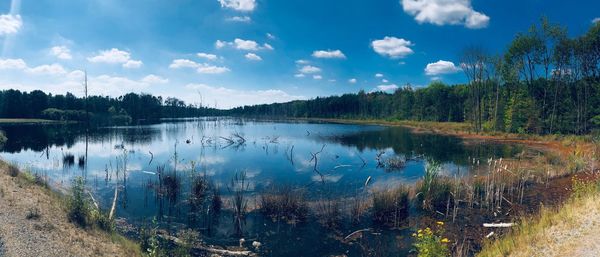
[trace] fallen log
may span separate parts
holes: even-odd
[[[515,224],[513,223],[485,223],[484,222],[483,227],[490,228],[504,228],[511,227]]]

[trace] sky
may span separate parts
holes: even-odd
[[[449,84],[465,83],[466,79],[460,68],[459,60],[461,50],[469,46],[480,46],[493,55],[502,53],[517,33],[524,32],[543,16],[568,28],[570,36],[582,35],[594,22],[600,21],[600,0],[569,1],[559,0],[345,0],[88,0],[0,0],[0,89],[39,90],[55,94],[70,92],[79,96],[83,95],[83,78],[86,71],[90,94],[116,97],[129,92],[148,93],[165,97],[177,97],[189,103],[220,108],[228,108],[245,105],[278,102],[365,91],[392,91],[407,84],[422,88],[437,79]]]

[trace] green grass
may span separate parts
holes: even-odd
[[[61,121],[50,120],[42,119],[32,119],[20,118],[8,119],[4,118],[0,118],[0,124],[39,124],[58,123],[64,123]]]

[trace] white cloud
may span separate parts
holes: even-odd
[[[246,59],[254,61],[262,61],[262,58],[256,54],[252,53],[247,53],[245,56]]]
[[[125,68],[140,68],[143,64],[143,62],[138,60],[130,60],[128,61],[122,65]]]
[[[387,83],[390,82],[386,79],[382,79],[382,83]]]
[[[235,16],[225,19],[228,21],[234,22],[249,23],[252,21],[251,17],[247,16]]]
[[[405,12],[413,16],[418,23],[429,23],[437,25],[444,25],[448,24],[455,25],[463,25],[468,28],[475,29],[487,27],[490,19],[487,15],[474,10],[471,4],[471,0],[401,0],[401,3]]]
[[[385,76],[384,75],[380,73],[379,73],[375,74],[376,79],[377,78],[381,78]]]
[[[313,79],[317,80],[321,80],[322,78],[322,76],[320,75],[313,75]]]
[[[300,65],[305,65],[310,63],[310,62],[306,60],[301,59],[294,62],[297,64]]]
[[[355,78],[351,78],[353,79],[349,79],[348,82],[352,84],[353,84],[357,83],[357,79]]]
[[[398,89],[399,87],[397,85],[393,84],[388,84],[390,85],[381,85],[377,86],[377,89],[380,91],[394,91]]]
[[[394,58],[402,58],[413,53],[413,50],[409,47],[413,45],[410,41],[404,39],[393,37],[387,37],[387,35],[384,39],[372,41],[371,45],[375,52],[383,56]]]
[[[17,33],[21,28],[23,23],[20,15],[4,14],[5,15],[0,15],[0,36]]]
[[[67,73],[63,66],[59,64],[52,64],[48,65],[48,64],[41,65],[31,68],[29,67],[23,59],[0,59],[0,70],[18,70],[26,72],[30,74],[37,75],[62,75]]]
[[[266,34],[267,38],[273,40],[277,38],[273,35],[274,34],[269,33]]]
[[[124,77],[113,76],[105,75],[101,75],[96,77],[90,78],[88,81],[89,86],[90,94],[95,95],[100,95],[119,96],[130,92],[134,92],[138,93],[143,91],[148,88],[149,84],[141,81],[134,80]]]
[[[30,73],[38,75],[59,75],[66,74],[67,72],[62,65],[58,64],[53,64],[49,65],[42,65],[35,67],[26,69],[27,72]]]
[[[26,69],[27,67],[27,65],[23,59],[0,59],[0,70],[9,69]]]
[[[312,55],[313,57],[318,58],[324,58],[331,59],[335,58],[340,59],[345,59],[346,57],[341,50],[321,50],[317,51],[314,51]]]
[[[330,79],[329,78],[328,82],[334,83],[338,81],[335,79]]]
[[[169,68],[173,69],[186,68],[195,68],[199,67],[199,64],[193,61],[186,59],[176,59],[172,61],[172,62],[169,66]]]
[[[218,49],[224,48],[226,46],[230,46],[235,48],[235,49],[248,51],[269,50],[273,50],[272,46],[266,43],[261,46],[260,44],[255,41],[251,40],[246,40],[237,38],[232,42],[230,42],[218,40],[215,42],[215,47]]]
[[[68,47],[63,45],[64,46],[55,46],[50,49],[50,54],[58,58],[59,59],[68,60],[72,59],[72,56],[69,48]]]
[[[164,84],[169,82],[169,80],[165,78],[152,74],[149,75],[143,78],[142,79],[141,81],[145,83],[152,84]]]
[[[113,49],[101,51],[95,56],[87,58],[89,62],[96,63],[120,64],[125,68],[139,68],[143,64],[142,61],[136,60],[132,60],[130,52],[120,50],[116,48],[111,48]]]
[[[197,53],[197,56],[200,58],[206,59],[212,61],[217,60],[218,58],[218,56],[213,54],[203,53]]]
[[[309,65],[307,65],[300,68],[299,72],[301,73],[308,74],[317,73],[321,72],[321,69],[317,67]]]
[[[426,66],[425,71],[426,75],[434,76],[437,75],[454,73],[459,72],[462,70],[454,64],[455,63],[448,61],[440,60],[434,63],[430,63]]]
[[[220,7],[233,9],[237,11],[243,11],[248,12],[252,11],[256,8],[256,4],[255,0],[218,0],[221,5],[222,6]]]
[[[260,90],[242,90],[220,87],[211,86],[204,84],[188,84],[185,88],[194,92],[198,91],[202,92],[203,97],[208,103],[216,102],[219,108],[231,108],[245,105],[264,104],[279,102],[285,102],[306,98],[302,96],[291,95],[281,90],[274,89]],[[191,99],[188,97],[194,94],[186,94],[189,96],[181,98],[189,102],[193,102],[197,100]]]
[[[598,18],[594,18],[592,21],[592,23],[596,23],[600,22],[600,17],[596,17]]]
[[[297,74],[295,74],[294,77],[299,78],[304,78],[305,76],[305,74],[299,73]]]
[[[204,64],[199,64],[199,67],[195,70],[199,73],[206,74],[220,74],[231,71],[230,70],[230,69],[226,67],[210,65],[211,64],[202,63]]]

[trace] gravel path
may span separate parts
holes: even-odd
[[[59,201],[61,200],[41,187],[25,182],[21,179],[9,177],[4,171],[4,165],[0,165],[0,256],[6,257],[49,256],[58,256],[62,257],[75,256],[131,256],[131,254],[124,251],[121,246],[111,241],[106,234],[100,232],[84,230],[67,221],[66,213]],[[32,217],[31,213],[39,212],[39,217]]]

